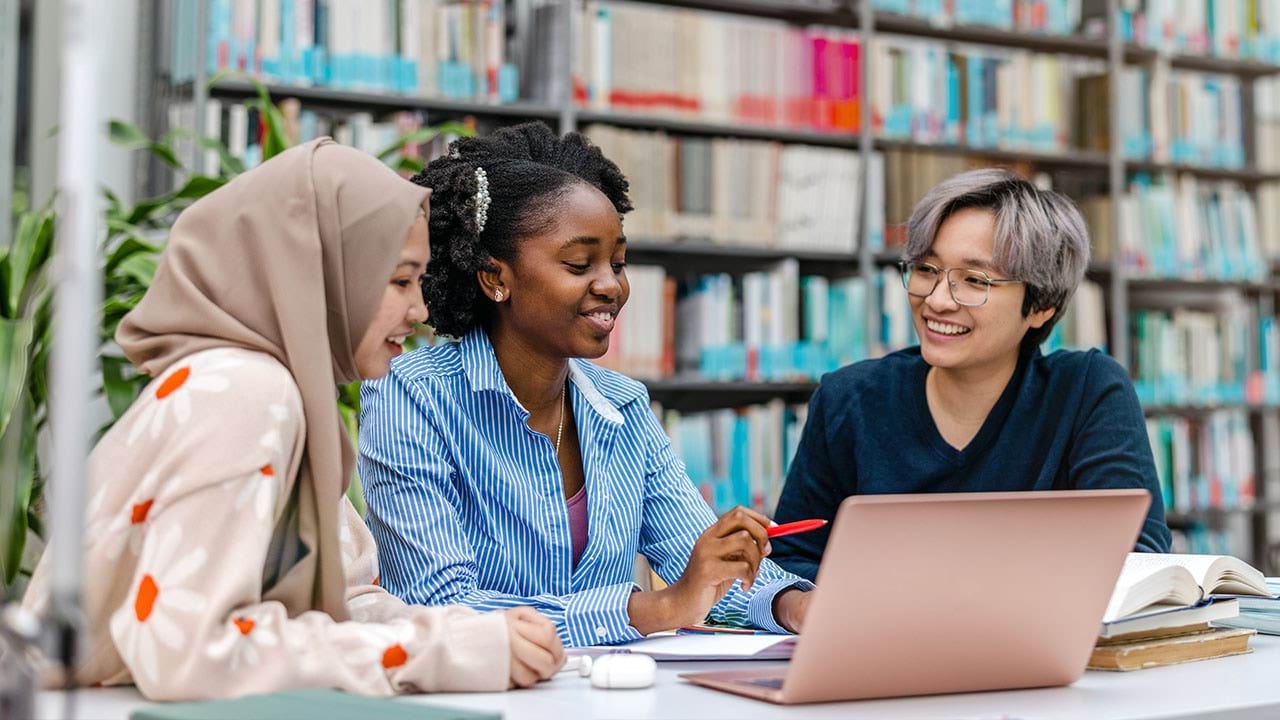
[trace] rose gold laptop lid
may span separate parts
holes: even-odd
[[[1151,499],[1147,490],[1112,490],[853,496],[842,503],[827,547],[803,633],[787,670],[685,674],[694,683],[781,703],[799,703],[1062,685],[1074,682],[1083,673],[1107,603],[1127,553],[1133,548]]]

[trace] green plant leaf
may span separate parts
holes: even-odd
[[[35,212],[27,213],[22,216],[8,253],[0,267],[3,276],[4,297],[0,304],[3,317],[15,318],[24,314],[25,298],[30,297],[30,287],[43,272],[51,256],[54,215],[50,208]]]
[[[475,135],[469,126],[455,122],[447,122],[436,125],[417,129],[401,136],[391,145],[376,154],[378,158],[385,162],[389,160],[407,145],[429,143],[441,134],[451,134],[466,137]]]
[[[136,281],[145,287],[149,287],[157,269],[159,260],[156,256],[136,253],[126,258],[119,264],[118,269],[121,274]]]
[[[189,178],[182,188],[174,193],[175,197],[186,199],[197,199],[201,198],[226,184],[227,179],[197,175]]]
[[[228,148],[217,139],[199,136],[192,130],[188,128],[176,128],[168,133],[165,137],[186,137],[193,140],[204,149],[214,151],[218,154],[220,162],[220,170],[222,175],[230,177],[244,172],[245,168],[243,162],[232,154]]]
[[[132,366],[128,360],[122,357],[103,355],[101,361],[103,376],[103,391],[113,415],[113,421],[118,420],[135,400],[141,388],[136,377],[126,377],[126,370]]]
[[[0,436],[4,433],[10,423],[13,413],[24,393],[27,381],[34,327],[34,320],[30,318],[0,319],[0,370],[4,370],[0,384]]]
[[[177,169],[185,169],[184,165],[178,159],[172,147],[166,142],[152,142],[141,129],[134,125],[120,120],[113,119],[108,122],[108,136],[112,143],[131,149],[145,149],[170,167]]]
[[[24,394],[19,405],[21,411],[17,413],[17,422],[12,422],[0,437],[0,568],[5,586],[11,584],[19,572],[27,535],[29,513],[36,470],[36,433],[32,423],[34,408],[29,397]]]
[[[122,262],[136,254],[142,253],[154,256],[160,254],[160,248],[147,242],[142,239],[142,233],[131,226],[132,230],[126,231],[126,238],[110,252],[104,265],[104,269],[108,276],[115,273]]]
[[[415,175],[423,171],[425,167],[421,161],[415,158],[401,157],[397,161],[394,167],[398,172],[411,174]]]

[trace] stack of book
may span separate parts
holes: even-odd
[[[1273,598],[1263,574],[1235,557],[1225,556],[1132,553],[1126,561],[1105,614],[1098,641],[1088,663],[1089,669],[1125,671],[1240,654],[1249,652],[1248,641],[1254,630],[1216,627],[1239,616],[1240,597]]]
[[[1216,621],[1220,625],[1229,627],[1253,629],[1262,634],[1280,635],[1280,578],[1266,578],[1267,592],[1274,597],[1248,597],[1239,599],[1240,612],[1238,616]]]

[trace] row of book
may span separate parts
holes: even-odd
[[[1079,111],[1075,119],[1078,148],[1106,152],[1110,145],[1109,128],[1112,121],[1119,124],[1123,154],[1127,159],[1177,163],[1195,166],[1237,168],[1245,165],[1241,80],[1233,76],[1170,69],[1158,64],[1154,68],[1124,67],[1119,74],[1120,92],[1125,101],[1113,113],[1099,112],[1095,109],[1110,107],[1109,78],[1105,75],[1085,75],[1077,79],[1076,100]]]
[[[401,139],[427,126],[427,119],[421,111],[402,111],[380,116],[365,112],[330,112],[304,107],[297,99],[285,98],[277,102],[285,122],[284,133],[290,146],[325,136],[374,155],[380,155],[400,144]],[[256,108],[245,103],[210,99],[204,106],[205,136],[218,141],[248,169],[261,163],[266,128]],[[397,158],[408,158],[424,163],[444,153],[448,144],[458,136],[442,132],[427,143],[406,143],[387,158],[390,163]],[[169,127],[195,127],[194,106],[190,103],[172,103],[168,110]],[[193,169],[200,174],[215,175],[219,173],[221,158],[217,150],[203,149]],[[177,137],[174,146],[180,158],[190,158],[193,151],[191,138]]]
[[[655,410],[672,442],[674,452],[684,461],[689,478],[718,515],[740,505],[771,515],[777,504],[807,416],[807,405],[788,405],[780,399],[767,403],[737,408],[688,413],[682,413],[655,405]]]
[[[1209,413],[1201,417],[1166,416],[1147,418],[1147,432],[1151,443],[1165,507],[1173,512],[1185,513],[1214,508],[1246,509],[1253,506],[1257,479],[1254,438],[1246,410],[1223,410]]]
[[[1172,541],[1171,550],[1176,553],[1225,555],[1241,555],[1249,550],[1252,525],[1244,514],[1238,517],[1242,522],[1239,527],[1227,528],[1212,528],[1202,522],[1194,523],[1188,526],[1171,528]]]
[[[1094,195],[1079,204],[1091,230],[1096,259],[1105,263],[1117,255],[1130,274],[1137,276],[1259,281],[1268,274],[1262,247],[1257,206],[1252,195],[1235,183],[1224,181],[1205,181],[1189,175],[1181,175],[1169,181],[1138,175],[1121,198],[1119,208],[1120,242],[1113,236],[1113,214],[1118,212],[1109,195]]]
[[[1081,0],[874,0],[873,5],[876,10],[921,18],[936,24],[982,25],[1002,29],[1044,33],[1052,35],[1066,35],[1075,32],[1080,25],[1082,14]]]
[[[210,74],[235,71],[282,83],[492,102],[512,102],[520,96],[520,75],[511,57],[504,0],[395,0],[372,2],[357,0],[210,0],[206,17],[207,58],[196,58],[193,39],[198,2],[173,3],[171,76],[178,81],[194,78],[196,62],[204,62]]]
[[[578,39],[573,60],[574,93],[578,102],[595,109],[694,115],[712,120],[857,132],[860,126],[860,89],[861,45],[855,32],[821,27],[799,28],[782,22],[728,14],[676,9],[635,3],[589,0],[574,7],[573,25]]]
[[[1144,404],[1165,405],[1277,402],[1280,398],[1275,361],[1275,330],[1273,317],[1259,318],[1250,305],[1238,297],[1213,310],[1179,308],[1171,310],[1143,310],[1132,313],[1133,377],[1138,397]]]
[[[735,277],[727,273],[669,275],[665,268],[632,264],[627,270],[632,290],[627,309],[619,316],[608,351],[599,364],[639,378],[658,378],[684,374],[711,380],[815,380],[825,373],[868,356],[866,321],[867,294],[865,284],[859,277],[830,278],[816,275],[801,276],[795,260],[784,260],[770,270],[750,272]]]
[[[1280,5],[1272,0],[1131,0],[1121,4],[1119,19],[1122,37],[1128,41],[1172,53],[1251,59],[1266,62],[1280,62]]]
[[[626,219],[629,237],[655,241],[695,238],[738,245],[853,254],[857,252],[862,206],[862,159],[856,151],[764,141],[674,136],[670,134],[592,125],[586,134],[628,175],[635,209]],[[884,185],[883,159],[876,153],[868,169],[871,187],[875,190],[867,220],[869,227],[884,228],[883,203],[877,193]],[[883,232],[871,233],[872,249],[883,245]]]
[[[944,44],[931,40],[878,35],[870,42],[868,56],[870,74],[869,95],[875,132],[882,137],[926,143],[963,144],[976,148],[1030,149],[1045,152],[1063,152],[1072,146],[1074,135],[1072,128],[1077,115],[1075,86],[1078,78],[1106,71],[1100,60],[979,46]]]

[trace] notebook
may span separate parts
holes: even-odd
[[[501,713],[481,712],[357,695],[329,689],[305,689],[249,696],[233,699],[202,702],[157,704],[134,711],[129,720],[224,720],[228,718],[252,718],[256,720],[346,720],[350,718],[376,718],[380,720],[500,720]]]
[[[663,633],[651,635],[641,640],[617,646],[593,646],[583,649],[581,654],[595,655],[622,652],[645,654],[657,661],[714,661],[737,660],[790,660],[797,636],[774,634],[677,634]]]

